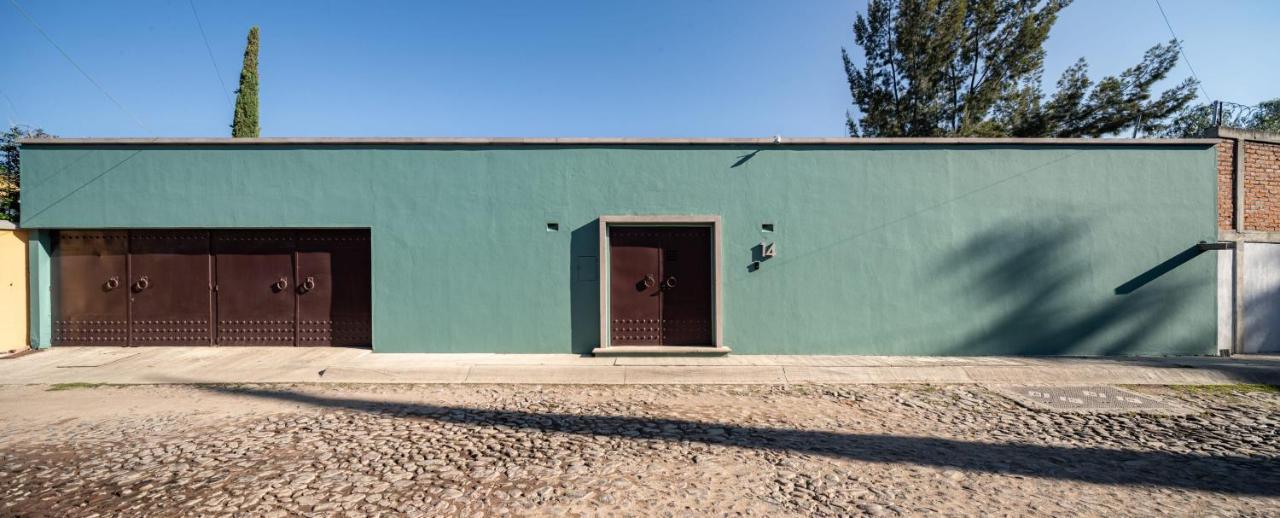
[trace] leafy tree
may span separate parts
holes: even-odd
[[[1254,130],[1273,133],[1280,133],[1280,98],[1270,100],[1260,103],[1257,110],[1250,118],[1248,128]]]
[[[1148,50],[1140,63],[1127,69],[1118,76],[1107,76],[1094,85],[1087,75],[1087,63],[1082,58],[1065,71],[1057,86],[1057,92],[1045,103],[1029,103],[1025,111],[1005,121],[1011,135],[1031,137],[1099,137],[1133,130],[1135,134],[1150,134],[1163,132],[1173,117],[1193,100],[1198,83],[1191,77],[1153,98],[1151,91],[1154,85],[1167,77],[1179,58],[1178,42],[1171,41],[1166,44],[1157,45]],[[1013,125],[1012,120],[1024,121]]]
[[[1191,138],[1203,136],[1209,129],[1216,126],[1215,121],[1214,108],[1213,104],[1205,104],[1201,103],[1183,109],[1160,134],[1164,137],[1175,138]],[[1224,125],[1239,127],[1240,123],[1227,123]],[[1225,114],[1224,122],[1231,119],[1231,114]]]
[[[1227,103],[1222,106],[1220,114],[1215,116],[1215,104],[1197,104],[1186,108],[1179,112],[1160,134],[1166,137],[1197,137],[1205,135],[1209,129],[1218,126],[1272,133],[1280,133],[1280,97],[1260,103],[1254,107],[1246,107]]]
[[[232,136],[239,138],[249,138],[258,137],[260,133],[259,119],[258,71],[259,30],[258,26],[252,26],[248,34],[234,111],[232,127]]]
[[[20,158],[18,141],[23,138],[36,138],[53,136],[38,128],[32,129],[27,127],[15,125],[0,135],[0,220],[6,220],[19,223]]]
[[[1008,88],[1043,68],[1042,45],[1057,14],[1069,0],[1032,1],[1022,0],[869,0],[866,16],[858,15],[853,28],[855,40],[864,53],[864,65],[856,66],[845,49],[841,49],[853,101],[861,111],[861,119],[848,118],[849,133],[871,136],[936,136],[986,133],[984,122],[994,105],[1009,93]]]
[[[881,136],[954,136],[1099,137],[1133,129],[1147,133],[1163,130],[1169,118],[1193,100],[1197,83],[1191,78],[1153,98],[1152,86],[1166,78],[1178,59],[1177,41],[1152,47],[1138,64],[1117,75],[1092,82],[1083,58],[1063,73],[1053,95],[1046,97],[1041,87],[1045,42],[1059,12],[1070,4],[1070,0],[870,0],[865,15],[859,15],[853,26],[855,41],[864,53],[863,65],[856,65],[844,48],[842,56],[853,101],[859,110],[859,118],[846,118],[850,135]]]

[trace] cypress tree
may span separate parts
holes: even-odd
[[[259,28],[254,26],[249,30],[244,56],[243,63],[236,100],[232,128],[232,137],[239,138],[251,138],[258,137],[260,133],[259,119],[258,70]]]

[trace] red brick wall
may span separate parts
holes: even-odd
[[[1217,145],[1218,197],[1218,225],[1220,230],[1229,230],[1234,228],[1234,200],[1233,169],[1235,140],[1222,138]]]
[[[1280,144],[1246,141],[1244,148],[1245,162],[1245,189],[1244,218],[1246,230],[1271,231],[1280,231]]]
[[[1280,232],[1280,144],[1251,141],[1244,141],[1245,166],[1244,187],[1244,211],[1245,231]],[[1220,229],[1234,229],[1234,186],[1232,182],[1235,139],[1223,138],[1218,145],[1218,220]]]

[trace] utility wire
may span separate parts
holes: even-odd
[[[151,133],[145,124],[112,95],[68,54],[65,50],[54,41],[51,37],[29,14],[16,0],[9,0],[14,7],[44,38],[53,47],[78,71],[95,87],[122,111],[132,119],[134,123],[146,132]]]
[[[0,89],[0,95],[5,99],[18,123],[22,121],[22,117],[15,103],[9,95],[2,89]],[[9,120],[9,126],[16,125],[14,120]],[[6,127],[5,130],[10,129]]]
[[[191,9],[195,19],[203,42],[208,54],[213,67],[222,92],[227,102],[228,106],[233,106],[229,93],[224,81],[210,45],[197,10],[194,4],[194,0],[188,0]]]
[[[1212,100],[1203,87],[1203,83],[1198,76],[1184,50],[1181,41],[1176,34],[1160,1],[1161,0],[1154,0],[1170,33],[1174,40],[1180,55],[1188,67],[1192,75],[1197,81],[1197,86],[1206,100]]]

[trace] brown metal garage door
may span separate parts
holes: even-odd
[[[327,230],[323,231],[299,231],[297,237],[295,286],[298,297],[298,319],[297,346],[325,346],[364,345],[370,342],[371,303],[370,254],[369,233],[362,230]]]
[[[125,232],[109,231],[63,231],[60,236],[53,264],[54,283],[53,288],[55,312],[53,316],[52,342],[56,345],[127,345],[129,321],[128,310],[128,237]]]
[[[296,313],[297,297],[293,289],[294,268],[293,257],[295,246],[293,231],[218,231],[214,233],[215,281],[217,304],[217,344],[225,345],[294,345],[296,333]]]
[[[137,231],[60,231],[55,256],[54,345],[370,345],[371,292],[369,230],[141,230]]]
[[[210,253],[209,232],[188,230],[174,231],[152,230],[129,232],[129,257],[130,283],[128,287],[130,310],[130,329],[131,343],[135,345],[209,345],[211,338],[212,301],[210,294]]]

